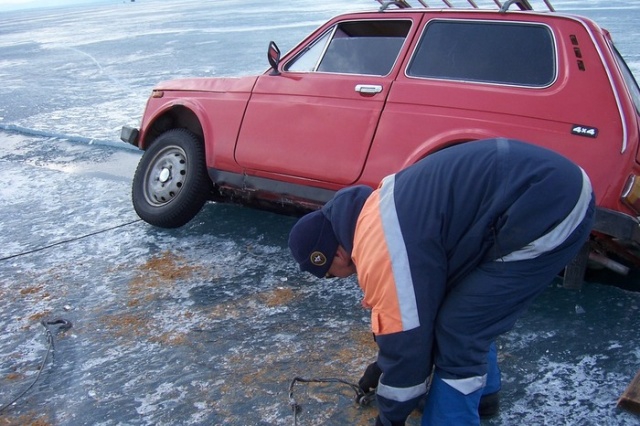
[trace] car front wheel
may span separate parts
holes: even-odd
[[[173,129],[162,134],[144,153],[138,165],[133,178],[132,195],[133,206],[140,218],[152,225],[164,228],[174,228],[182,226],[190,221],[201,209],[207,200],[211,186],[206,167],[204,147],[194,134],[184,129]]]

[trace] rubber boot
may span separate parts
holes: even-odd
[[[424,409],[421,426],[436,426],[479,425],[480,421],[478,410],[479,403],[483,389],[481,388],[466,395],[452,387],[443,381],[436,370],[433,376],[431,385]]]

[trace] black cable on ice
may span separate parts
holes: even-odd
[[[294,421],[294,425],[297,425],[297,416],[301,409],[301,406],[296,401],[293,395],[294,391],[294,386],[296,382],[307,383],[337,383],[349,386],[355,392],[355,402],[362,406],[366,406],[372,401],[375,396],[375,391],[373,391],[366,393],[356,384],[337,378],[316,378],[306,379],[308,378],[295,377],[291,382],[289,388],[289,404],[292,408]]]
[[[43,361],[41,363],[35,378],[28,387],[11,401],[0,408],[0,414],[6,409],[11,406],[28,392],[35,384],[38,380],[44,368],[50,353],[53,351],[54,345],[54,339],[49,326],[52,325],[60,325],[59,330],[65,331],[72,327],[71,322],[63,319],[54,319],[56,320],[42,321],[41,322],[47,333],[47,340],[48,344]]]
[[[141,221],[141,219],[137,219],[129,222],[124,223],[107,228],[97,231],[83,235],[54,243],[41,247],[19,253],[0,258],[0,261],[3,261],[31,254],[51,248],[56,246],[65,244],[107,232],[116,229],[130,225]]]

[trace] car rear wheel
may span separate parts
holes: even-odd
[[[204,147],[195,135],[184,129],[173,129],[164,133],[145,151],[135,171],[132,188],[132,200],[135,211],[142,219],[152,225],[164,228],[176,228],[188,223],[202,208],[208,198],[211,186],[206,167]]]

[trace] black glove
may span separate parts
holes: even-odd
[[[358,382],[358,386],[366,393],[368,393],[376,388],[378,385],[379,380],[382,373],[381,369],[378,367],[377,362],[372,362],[366,369],[363,375]]]

